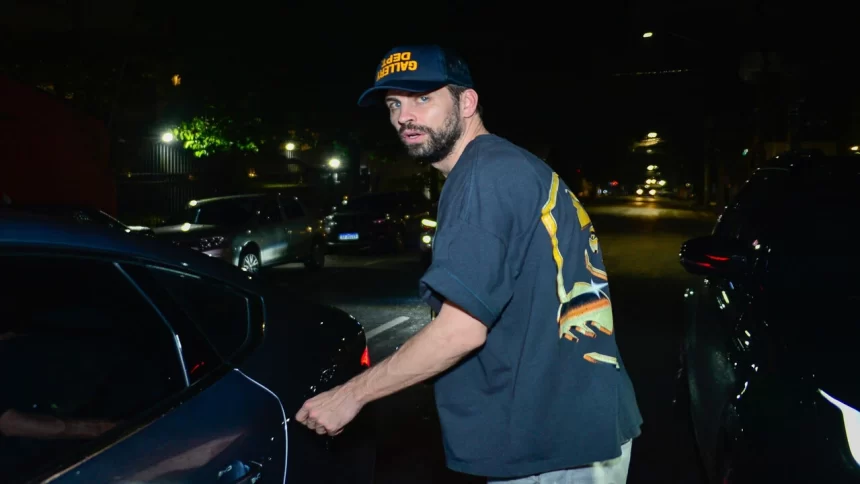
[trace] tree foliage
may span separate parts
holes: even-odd
[[[173,131],[174,136],[183,143],[184,148],[192,151],[196,157],[201,158],[220,152],[225,152],[234,150],[257,153],[264,141],[253,135],[254,128],[261,124],[262,120],[258,117],[246,123],[236,123],[231,117],[211,115],[194,116],[191,120],[181,122]]]
[[[306,128],[304,129],[288,129],[287,134],[290,142],[295,143],[298,150],[302,151],[306,151],[317,147],[319,143],[320,137],[319,132]]]

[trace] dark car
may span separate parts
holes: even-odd
[[[692,426],[704,469],[713,482],[860,482],[860,383],[857,351],[860,331],[857,309],[860,305],[860,260],[852,234],[857,218],[856,190],[860,189],[860,158],[782,156],[756,171],[722,214],[711,235],[686,241],[679,255],[686,270],[703,278],[685,293],[686,320],[682,354],[682,378]]]
[[[185,209],[174,215],[154,231],[158,238],[171,241],[177,245],[201,251],[210,256],[224,261],[253,273],[264,267],[294,262],[303,262],[308,269],[317,270],[324,268],[326,257],[325,235],[318,218],[314,217],[296,197],[269,193],[228,196],[190,201]]]
[[[3,380],[0,404],[0,483],[47,481],[61,483],[132,482],[235,483],[371,482],[375,456],[369,407],[337,437],[321,437],[291,419],[307,398],[341,383],[370,367],[365,334],[360,322],[338,309],[315,305],[266,286],[257,277],[202,255],[144,238],[131,238],[107,229],[77,225],[7,210],[0,214],[0,273],[6,282],[0,296],[0,354]]]
[[[418,236],[422,231],[422,220],[432,215],[434,208],[430,200],[421,193],[411,192],[387,192],[360,195],[354,198],[344,200],[345,204],[338,208],[325,218],[325,231],[328,236],[327,243],[331,249],[390,250],[396,251],[408,247],[417,247]]]
[[[78,223],[99,225],[126,233],[151,237],[155,237],[151,228],[142,226],[132,226],[126,225],[110,215],[101,210],[81,205],[51,204],[10,204],[8,207],[30,213],[41,215],[64,218]]]

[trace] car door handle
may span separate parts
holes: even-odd
[[[233,462],[218,473],[217,483],[222,484],[255,484],[261,478],[262,470],[262,464],[254,461],[248,461],[248,464],[238,460]]]

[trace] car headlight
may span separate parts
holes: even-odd
[[[433,220],[429,219],[422,219],[421,222],[422,226],[426,227],[427,228],[434,228],[437,226],[437,222]]]
[[[201,250],[209,250],[217,248],[222,247],[227,239],[223,236],[213,236],[209,237],[205,237],[200,239],[200,244]]]
[[[860,465],[860,411],[836,399],[819,388],[818,392],[827,400],[839,409],[842,413],[845,432],[851,454],[855,461]]]

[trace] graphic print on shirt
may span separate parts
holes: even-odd
[[[587,281],[575,281],[570,291],[566,290],[563,274],[564,259],[559,246],[557,221],[551,212],[556,208],[560,183],[557,173],[553,173],[547,203],[541,208],[541,220],[549,235],[552,246],[552,253],[557,269],[556,279],[557,293],[560,303],[557,315],[557,323],[559,327],[559,337],[578,344],[581,337],[598,338],[598,332],[611,337],[614,329],[611,302],[604,289],[608,286],[606,272],[594,266],[591,261],[589,253],[597,254],[599,250],[598,240],[588,215],[577,198],[569,190],[565,190],[570,197],[576,212],[580,231],[589,230],[588,247],[583,249],[584,267],[591,278]],[[617,358],[595,352],[584,354],[584,359],[592,363],[603,363],[618,366]],[[581,246],[577,246],[574,250],[578,251]]]

